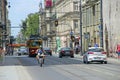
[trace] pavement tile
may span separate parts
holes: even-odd
[[[0,67],[0,80],[31,80],[32,79],[26,70],[27,69],[23,67],[23,65],[22,67],[20,62],[17,58],[16,60],[16,56],[6,56],[4,60],[4,62]]]
[[[18,78],[15,64],[19,62],[15,61],[17,60],[9,57],[5,57],[4,60],[4,61],[0,66],[0,80],[19,80],[19,78]]]

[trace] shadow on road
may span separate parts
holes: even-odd
[[[14,57],[10,56],[12,57],[6,57],[5,60],[4,66],[20,66],[18,65],[27,66],[38,66],[38,63],[35,57],[21,56],[12,56]],[[72,58],[66,57],[60,58],[53,56],[46,56],[45,61],[45,62],[44,66],[48,67],[46,66],[59,65],[65,65],[78,64],[82,64],[82,60],[78,59],[80,60],[74,59],[76,58]]]
[[[39,66],[39,65],[35,57],[21,56],[10,56],[12,57],[7,57],[5,58],[5,62],[4,66],[20,66],[18,65],[22,66],[20,65],[25,66]],[[70,65],[79,64],[83,64],[83,63],[82,59],[78,58],[73,58],[67,57],[59,58],[55,56],[46,56],[45,61],[44,67],[45,65],[45,67],[57,65]],[[90,63],[93,64],[102,64],[100,63]],[[113,63],[109,63],[107,64],[111,64]]]

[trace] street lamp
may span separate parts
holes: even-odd
[[[80,45],[81,55],[83,55],[82,44],[82,1],[80,0],[80,8],[79,6],[80,14]]]
[[[12,7],[10,6],[10,2],[8,2],[8,8]]]
[[[103,14],[102,9],[102,0],[100,0],[100,46],[103,47],[103,15],[102,12]]]
[[[42,3],[40,1],[39,6],[39,14],[40,12],[39,19],[39,35],[41,32],[42,20],[42,16],[43,12]]]

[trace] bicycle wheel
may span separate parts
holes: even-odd
[[[39,63],[42,68],[43,61],[42,63],[42,58],[39,58]]]
[[[42,61],[44,65],[44,60],[45,59],[42,59],[43,61]]]

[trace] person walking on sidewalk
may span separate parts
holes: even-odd
[[[0,47],[0,64],[3,64],[4,62],[4,51],[2,47]]]
[[[119,45],[118,43],[117,48],[118,59],[120,59],[120,43]]]

